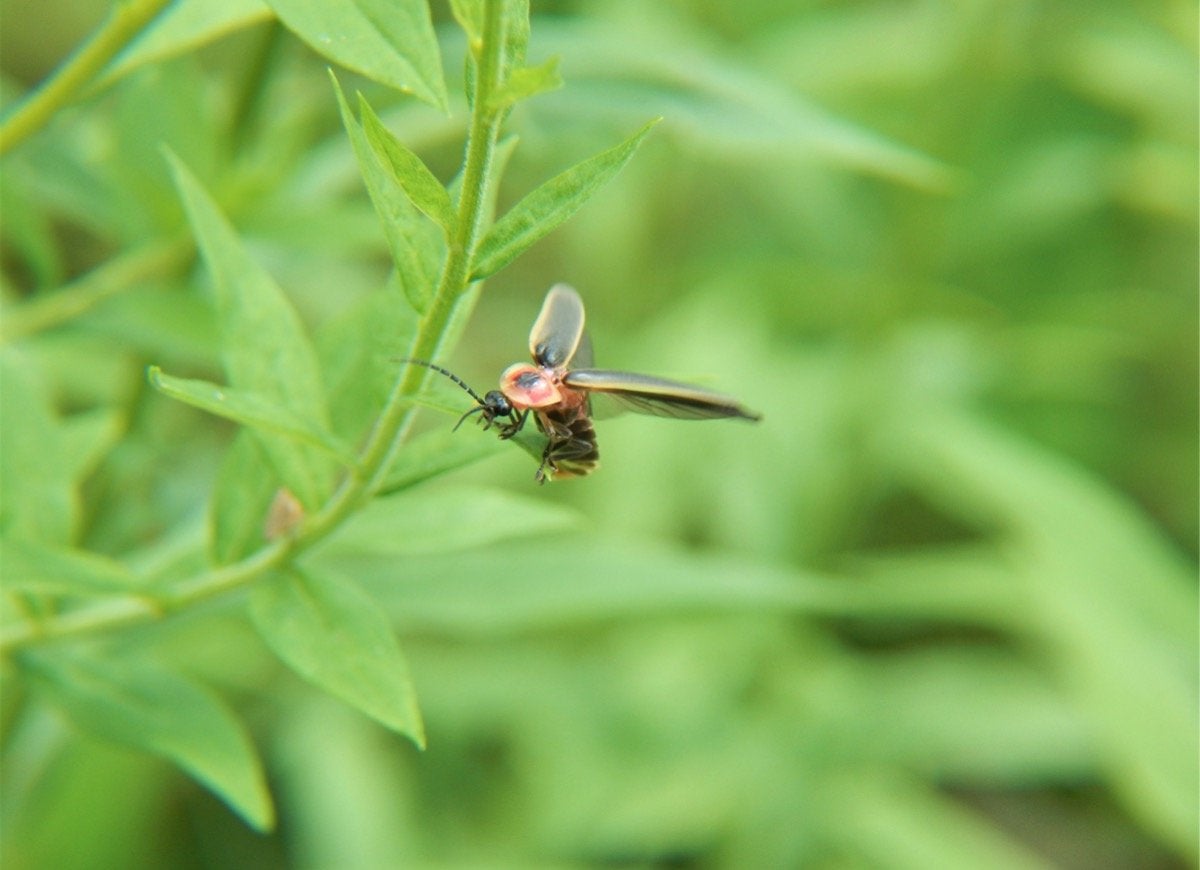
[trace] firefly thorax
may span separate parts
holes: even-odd
[[[559,382],[548,370],[526,363],[517,363],[507,368],[502,374],[500,380],[500,392],[514,408],[524,409],[528,408],[539,409],[559,405],[565,400]]]

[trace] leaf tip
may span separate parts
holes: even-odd
[[[202,187],[185,162],[166,143],[160,144],[160,150],[168,166],[176,190],[183,201],[187,212],[191,215],[191,208],[189,204],[196,196],[198,191],[202,191]]]
[[[180,177],[188,174],[188,169],[183,161],[167,143],[159,143],[159,150],[167,164],[175,180],[178,188]]]
[[[269,793],[264,791],[261,804],[251,807],[239,807],[234,809],[253,829],[262,834],[270,834],[275,831],[277,820],[274,804]]]
[[[427,749],[427,737],[423,721],[420,715],[419,711],[414,711],[411,724],[403,733],[408,737],[417,749],[423,752]]]

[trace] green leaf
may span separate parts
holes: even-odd
[[[392,171],[385,168],[353,114],[338,82],[331,72],[343,123],[351,141],[359,167],[374,207],[381,220],[401,288],[413,309],[422,314],[426,310],[435,290],[446,248],[444,234],[415,207]]]
[[[846,616],[892,621],[908,619],[925,623],[938,622],[984,626],[991,630],[1010,630],[1016,602],[1013,573],[1000,546],[958,546],[946,548],[928,547],[918,551],[886,556],[877,555],[848,557],[845,563],[847,572],[855,575],[855,582],[847,586]]]
[[[5,351],[0,356],[0,392],[4,407],[4,432],[0,442],[0,527],[20,537],[55,544],[71,542],[78,517],[79,505],[73,479],[76,464],[65,451],[69,444],[56,413],[48,401],[48,393],[27,358],[14,351]]]
[[[425,849],[413,849],[423,825],[412,811],[413,784],[405,770],[426,768],[437,761],[410,757],[390,740],[382,740],[376,723],[329,697],[308,698],[290,710],[272,754],[278,773],[272,782],[281,794],[287,794],[287,828],[294,833],[287,851],[304,859],[281,862],[318,870],[401,870],[444,861],[424,858]]]
[[[265,525],[271,503],[282,483],[264,452],[261,442],[248,430],[242,430],[235,438],[223,457],[212,499],[210,552],[216,564],[229,564],[254,551],[265,543]]]
[[[438,38],[430,15],[430,4],[425,0],[354,0],[357,7],[402,58],[411,65],[424,85],[437,100],[425,100],[445,111],[447,107],[447,97]]]
[[[80,728],[95,735],[168,758],[220,797],[252,827],[265,832],[274,826],[274,814],[260,761],[245,729],[232,711],[207,689],[178,674],[148,663],[102,658],[92,649],[86,656],[57,651],[54,655],[26,655],[21,661],[39,687]]]
[[[359,102],[363,128],[367,139],[383,165],[402,188],[414,205],[441,227],[448,237],[453,233],[456,219],[448,192],[419,157],[387,130],[364,97],[360,93]]]
[[[172,156],[171,165],[199,246],[213,278],[212,282],[221,331],[224,362],[232,386],[256,393],[321,428],[327,428],[328,417],[315,354],[296,311],[268,273],[251,258],[224,217],[188,170]],[[291,437],[261,435],[269,457],[285,483],[307,508],[318,506],[331,485],[332,469],[328,460],[311,446],[296,443]]]
[[[204,380],[179,378],[164,374],[156,365],[148,368],[148,381],[163,394],[216,415],[262,431],[278,434],[318,447],[346,466],[354,466],[355,460],[352,450],[332,433],[307,420],[254,392],[215,384]]]
[[[92,552],[63,548],[55,548],[6,535],[0,539],[0,564],[3,570],[3,586],[10,591],[29,591],[63,595],[93,595],[117,592],[128,592],[137,586],[137,580],[125,566],[113,559]]]
[[[187,0],[170,4],[143,32],[117,55],[101,76],[101,82],[107,84],[146,64],[153,63],[190,51],[238,30],[272,18],[271,10],[260,0]]]
[[[396,379],[399,362],[410,346],[417,327],[417,311],[406,302],[393,272],[393,279],[363,296],[339,316],[323,324],[317,336],[317,346],[330,394],[331,414],[335,431],[357,439],[375,418],[388,399]],[[434,227],[421,217],[421,222],[428,230]]]
[[[524,65],[528,43],[530,38],[530,8],[528,0],[506,0],[501,5],[500,12],[504,43],[501,55],[500,73],[502,82],[508,79],[513,70]]]
[[[503,491],[471,488],[447,489],[422,488],[375,500],[351,518],[321,546],[322,552],[367,552],[401,556],[452,551],[467,547],[479,547],[493,542],[569,529],[578,526],[580,517],[572,510],[531,497],[516,496]]]
[[[494,110],[503,110],[516,103],[541,93],[557,89],[563,86],[563,80],[558,70],[559,58],[555,56],[535,67],[518,67],[513,69],[508,78],[499,89],[492,94],[489,100],[489,107]]]
[[[157,66],[151,74],[132,76],[114,91],[113,159],[104,167],[121,208],[124,236],[144,244],[143,239],[178,234],[181,214],[179,197],[162,154],[168,149],[196,175],[207,179],[216,177],[227,158],[221,142],[228,136],[228,118],[207,95],[208,84],[197,54],[183,56]],[[165,264],[159,271],[146,273],[137,283],[153,285],[156,276],[183,272]],[[181,262],[190,263],[193,254],[189,251]]]
[[[425,0],[267,0],[284,24],[322,56],[372,79],[410,93],[425,102],[442,109],[447,106],[447,94],[442,73],[439,47]]]
[[[692,556],[665,548],[597,538],[583,534],[562,535],[532,527],[524,533],[510,526],[472,539],[470,527],[461,531],[454,550],[425,556],[393,552],[383,540],[374,551],[344,552],[319,557],[336,569],[348,570],[406,624],[422,630],[474,633],[553,631],[583,623],[609,622],[650,615],[750,611],[784,613],[839,614],[846,581],[742,559]],[[466,512],[431,518],[447,527],[464,526],[477,519]],[[481,533],[499,518],[483,517]],[[404,530],[396,527],[389,534],[404,541]],[[503,549],[482,545],[504,541]],[[462,549],[473,542],[481,546]]]
[[[59,242],[55,237],[49,206],[31,187],[36,180],[10,166],[5,183],[0,186],[0,211],[4,216],[6,243],[11,249],[11,258],[25,269],[35,287],[55,287],[63,282],[65,271],[62,254],[59,249]],[[5,310],[2,334],[6,342],[14,332],[9,321],[11,311]],[[0,303],[6,306],[11,303],[6,297]]]
[[[450,0],[452,15],[466,34],[472,53],[477,53],[481,45],[485,18],[485,7],[484,0]]]
[[[1001,644],[977,645],[949,642],[859,659],[854,666],[857,704],[848,716],[856,725],[846,736],[859,745],[870,746],[875,756],[899,763],[906,770],[934,775],[946,781],[984,781],[996,784],[1080,780],[1094,775],[1096,756],[1089,733],[1089,722],[1040,662],[1030,661]],[[954,715],[946,716],[946,698],[954,698]]]
[[[1131,812],[1166,840],[1185,850],[1194,846],[1200,809],[1197,805],[1195,649],[1197,645],[1195,572],[1136,508],[1069,463],[982,421],[956,414],[930,414],[904,414],[887,439],[887,455],[935,501],[979,524],[1002,529],[1020,587],[1019,620],[1026,632],[1035,632],[1057,661],[1062,682],[1089,715],[1102,763]]]
[[[411,738],[420,748],[425,746],[424,730],[407,664],[383,610],[355,583],[347,579],[310,575],[293,572],[259,585],[252,598],[251,611],[256,628],[273,651],[298,674],[390,728]]]
[[[666,29],[605,25],[543,18],[538,25],[539,46],[571,60],[572,82],[580,87],[570,91],[572,117],[637,117],[649,102],[669,118],[670,134],[686,137],[689,147],[745,162],[749,160],[818,160],[944,194],[962,183],[962,177],[950,166],[895,139],[831,113],[799,95],[778,79],[711,51],[697,50],[692,31],[671,26]]]
[[[974,870],[1049,870],[1053,865],[1015,839],[1004,834],[986,818],[971,811],[963,804],[912,777],[860,770],[816,784],[828,806],[834,837],[860,859],[848,862],[853,866],[892,867],[970,867]]]
[[[475,253],[472,280],[480,280],[497,272],[575,213],[596,191],[622,168],[657,121],[656,118],[627,140],[578,164],[544,183],[526,196],[495,223]]]
[[[381,489],[381,495],[412,487],[419,483],[500,453],[507,449],[503,441],[484,432],[480,437],[472,437],[470,433],[451,432],[448,425],[445,429],[426,433],[407,442],[392,465]]]
[[[127,424],[126,415],[116,408],[100,407],[71,415],[63,420],[63,434],[66,454],[72,459],[71,476],[77,481],[82,481],[92,474],[104,458],[119,441],[126,429]]]

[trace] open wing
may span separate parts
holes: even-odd
[[[582,300],[578,293],[568,285],[560,283],[553,286],[548,293],[530,334],[530,351],[534,361],[540,366],[556,369],[565,368],[572,360],[585,342],[584,333],[585,312]]]
[[[563,383],[570,388],[602,393],[635,412],[681,419],[710,419],[735,417],[758,421],[762,416],[744,408],[733,398],[702,388],[678,382],[632,373],[595,369],[575,369],[563,375]]]

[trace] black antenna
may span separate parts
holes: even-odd
[[[398,360],[404,364],[414,364],[422,366],[439,373],[447,377],[464,390],[481,406],[486,406],[485,401],[468,385],[459,377],[452,372],[440,366],[423,360],[412,358]]]
[[[440,366],[423,360],[412,358],[398,360],[404,364],[416,364],[427,368],[445,376],[464,390],[475,400],[477,407],[471,409],[461,416],[451,431],[456,431],[467,418],[476,413],[481,413],[483,418],[486,422],[485,428],[489,428],[497,415],[505,416],[508,412],[501,413],[501,409],[481,397],[456,374]]]

